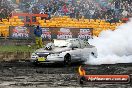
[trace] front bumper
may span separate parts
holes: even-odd
[[[33,63],[37,63],[50,64],[59,63],[63,63],[63,61],[50,61],[52,60],[48,61],[50,60],[43,61],[39,61],[36,59],[37,60],[32,60],[31,58],[30,62]]]
[[[63,63],[64,61],[64,56],[59,56],[61,55],[57,54],[43,55],[39,56],[35,54],[33,56],[32,54],[30,61],[33,63],[48,63],[46,64],[51,63]]]

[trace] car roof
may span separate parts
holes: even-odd
[[[61,40],[83,40],[85,39],[75,38],[70,38],[66,39],[58,39]],[[57,39],[52,39],[55,40],[59,40]]]
[[[75,38],[70,38],[68,39],[66,40],[83,40],[85,39]]]

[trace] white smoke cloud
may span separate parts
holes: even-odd
[[[124,63],[132,63],[132,19],[129,19],[131,20],[127,23],[120,26],[114,31],[109,30],[105,31],[102,31],[100,35],[98,36],[100,37],[94,37],[94,39],[89,40],[89,43],[97,47],[98,53],[98,58],[91,57],[86,63],[89,64],[107,64]]]

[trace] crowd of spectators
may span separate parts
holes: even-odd
[[[93,19],[103,19],[110,22],[117,22],[121,19],[124,18],[128,18],[132,16],[132,1],[130,0],[38,0],[38,2],[36,3],[28,2],[24,2],[20,4],[20,8],[25,12],[37,14],[48,14],[50,19],[51,16],[60,16],[67,15],[71,17],[72,18],[81,18],[81,17]]]
[[[13,7],[11,6],[9,1],[5,0],[0,0],[0,19],[4,18],[8,18],[13,10]]]
[[[99,11],[104,14],[103,15],[103,16],[105,20],[113,22],[117,22],[117,21],[125,19],[123,18],[128,18],[132,16],[132,1],[130,0],[108,0],[108,1],[104,3],[100,2],[100,7],[103,8]],[[103,1],[105,0],[101,0]]]
[[[49,18],[52,16],[60,16],[67,15],[71,17],[72,18],[83,18],[81,17],[92,19],[103,19],[110,22],[117,22],[122,19],[124,18],[128,18],[132,16],[132,1],[130,0],[38,0],[38,2],[31,2],[32,0],[25,0],[19,4],[19,8],[24,12],[28,13],[41,14],[48,14]],[[13,9],[7,0],[0,0],[0,18],[7,18],[10,14]]]

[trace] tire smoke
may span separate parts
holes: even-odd
[[[132,63],[132,19],[130,19],[130,21],[124,24],[123,24],[120,26],[114,31],[109,30],[103,31],[100,33],[99,37],[94,37],[93,39],[89,40],[89,43],[92,45],[96,46],[98,54],[98,56],[99,57],[95,58],[91,56],[90,57],[86,63],[87,64],[99,65],[100,64],[108,64],[125,63]]]

